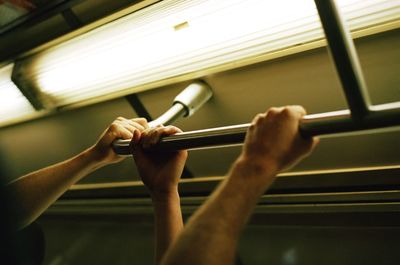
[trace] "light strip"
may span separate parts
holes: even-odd
[[[165,0],[54,47],[33,57],[27,68],[27,78],[53,99],[58,107],[104,95],[133,89],[137,86],[190,73],[283,49],[323,38],[323,34],[313,0],[282,0],[278,1],[256,0]],[[358,30],[400,18],[400,3],[395,0],[340,0],[339,4],[345,15],[351,30]]]
[[[301,171],[287,172],[277,174],[280,178],[297,176],[301,177],[308,176],[332,174],[355,173],[363,173],[368,174],[369,171],[400,170],[400,165],[387,165],[385,166],[363,167],[330,169]],[[70,187],[69,190],[80,190],[99,189],[116,188],[136,186],[143,186],[143,181],[124,181],[122,182],[96,183],[84,184],[75,184]],[[203,177],[188,179],[180,179],[179,183],[197,183],[223,180],[226,176],[213,176],[209,177]]]
[[[36,112],[35,110],[29,102],[11,80],[11,76],[12,72],[13,64],[10,64],[0,69],[0,124],[2,125],[13,120],[18,119],[28,116]]]

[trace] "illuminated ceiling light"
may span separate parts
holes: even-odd
[[[13,120],[20,119],[24,117],[32,115],[36,111],[33,107],[16,86],[11,80],[11,76],[13,65],[14,64],[10,64],[0,69],[0,124],[7,123]]]
[[[34,56],[27,66],[26,78],[54,100],[56,105],[61,106],[96,97],[124,91],[128,94],[134,92],[136,87],[158,81],[190,73],[195,73],[209,68],[231,63],[248,58],[253,58],[267,53],[324,38],[313,0],[281,0],[277,1],[255,0],[191,0],[185,1],[165,0],[89,32]],[[400,18],[400,5],[398,0],[344,0],[338,1],[352,31],[394,20]]]

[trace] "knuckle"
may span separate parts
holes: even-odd
[[[305,108],[301,105],[293,105],[292,107],[297,109],[301,111],[305,111]]]
[[[258,113],[254,118],[252,121],[251,126],[252,124],[254,128],[255,127],[264,121],[266,116],[264,116],[266,115],[262,113]],[[253,127],[252,129],[254,129]]]
[[[119,134],[116,130],[112,130],[114,131],[110,131],[110,135],[115,138],[116,138],[120,135]]]
[[[115,131],[118,130],[119,126],[117,123],[113,122],[109,127],[110,132],[111,131]]]
[[[144,127],[139,123],[133,121],[129,121],[128,124],[136,129],[143,130],[144,130]]]
[[[258,113],[253,119],[251,123],[251,128],[253,128],[254,130],[255,124],[257,124],[259,118],[258,114],[259,115]]]
[[[259,113],[256,115],[256,119],[259,120],[265,118],[265,114],[263,113]]]
[[[164,133],[167,129],[164,127],[160,127],[162,128],[157,128],[154,133],[157,135],[160,135]]]
[[[280,110],[280,109],[275,107],[271,107],[268,111],[268,113],[275,114],[279,114]]]
[[[292,110],[288,107],[284,107],[283,111],[282,109],[282,114],[286,116],[290,116],[292,114]]]
[[[264,119],[266,117],[265,113],[260,113],[256,115],[258,116],[257,117],[260,119]]]
[[[266,117],[267,116],[263,114],[259,114],[257,115],[256,124],[260,124],[264,122],[265,122]]]
[[[142,117],[138,118],[131,119],[133,120],[131,121],[141,124],[147,124],[147,119]]]
[[[289,107],[286,107],[282,110],[281,115],[286,118],[291,118],[295,117],[295,113],[294,110]]]
[[[270,120],[274,118],[275,116],[276,118],[276,113],[275,113],[268,111],[266,114],[266,118]]]
[[[150,136],[156,133],[157,133],[158,128],[157,130],[157,128],[152,128],[152,129],[148,131],[148,135],[150,135]]]
[[[266,112],[266,117],[268,118],[272,118],[277,116],[279,113],[279,109],[277,108],[273,108],[275,107],[268,109],[267,114]]]
[[[149,131],[145,130],[146,131],[141,132],[141,138],[144,139],[148,137]]]

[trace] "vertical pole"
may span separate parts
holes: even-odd
[[[345,25],[339,9],[337,7],[334,0],[315,0],[315,2],[326,37],[331,55],[333,59],[351,112],[351,116],[354,122],[362,122],[363,118],[369,113],[369,99],[364,79],[356,51],[350,32]]]

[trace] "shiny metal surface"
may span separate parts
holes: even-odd
[[[173,123],[176,120],[187,115],[187,110],[185,106],[180,103],[175,103],[172,107],[159,117],[153,121],[149,122],[149,127],[155,127],[160,125],[169,124]]]
[[[196,81],[198,82],[194,82],[188,86],[180,93],[174,99],[172,107],[163,114],[153,121],[149,122],[149,127],[155,127],[161,125],[165,125],[173,123],[176,120],[182,117],[188,117],[194,114],[198,110],[211,98],[213,93],[210,87],[204,82]],[[118,140],[113,143],[113,148],[116,153],[122,155],[129,155],[130,153],[129,146],[130,140]]]
[[[355,123],[350,116],[349,110],[344,110],[311,115],[306,115],[299,129],[304,136],[310,136],[332,134],[371,129],[383,128],[400,125],[400,103],[391,103],[374,106],[374,111],[370,112],[362,121]],[[217,147],[234,145],[242,143],[250,123],[237,125],[229,126],[179,133],[175,135],[162,138],[159,143],[151,149],[155,150],[170,151],[184,149],[196,149]],[[118,149],[115,150],[119,154],[128,154],[129,140],[119,141]]]
[[[366,83],[362,71],[354,43],[341,13],[334,0],[315,0],[316,5],[329,47],[330,53],[336,67],[336,70],[341,82],[342,87],[345,93],[348,104],[352,114],[352,119],[357,120],[362,119],[369,111],[369,100]]]
[[[192,115],[199,109],[211,98],[213,93],[210,87],[204,82],[195,82],[191,84],[175,97],[173,104],[181,104],[186,107],[187,111],[186,116],[190,117]]]

